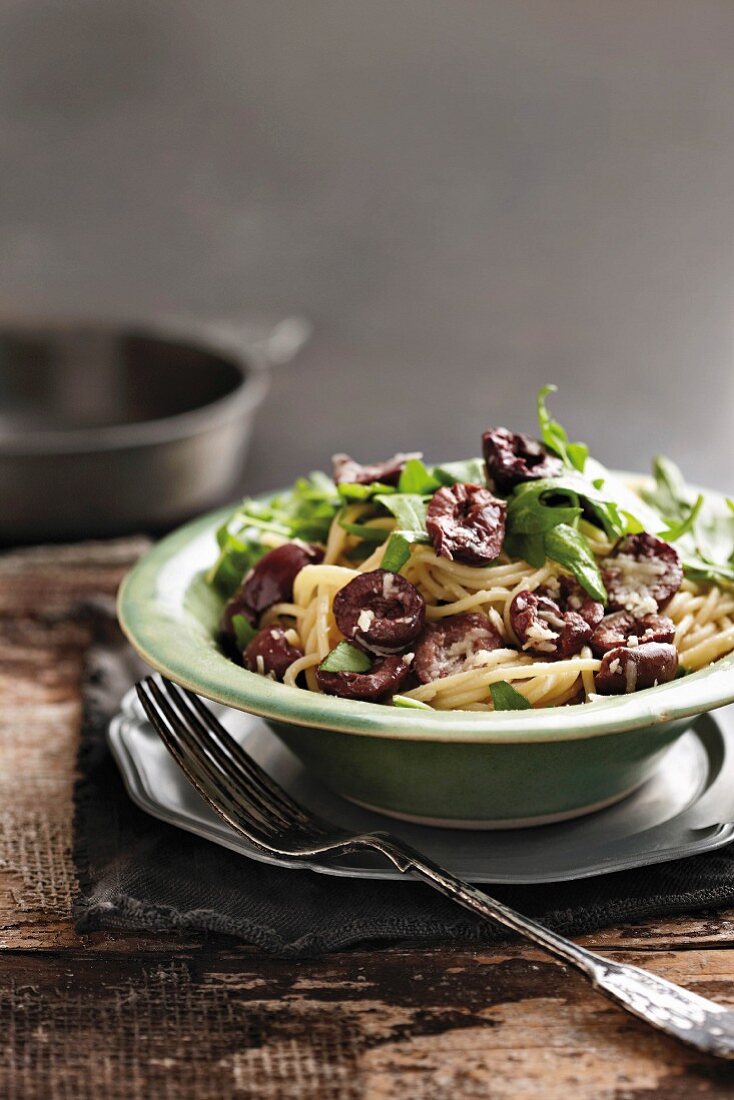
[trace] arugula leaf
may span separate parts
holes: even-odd
[[[626,533],[627,524],[617,503],[603,490],[576,471],[569,471],[556,478],[547,478],[523,483],[515,488],[508,502],[508,517],[511,510],[521,512],[524,517],[522,521],[524,526],[532,522],[524,513],[534,510],[538,512],[538,531],[553,526],[551,508],[579,509],[599,525],[610,538],[617,538]],[[541,522],[540,515],[544,507],[548,507],[549,514]],[[523,504],[514,504],[517,499]],[[569,522],[568,516],[563,522]]]
[[[352,523],[344,519],[341,512],[337,517],[337,521],[342,528],[348,533],[368,542],[375,544],[380,544],[386,541],[391,533],[389,529],[377,526],[369,526],[365,523]]]
[[[498,681],[490,685],[489,689],[495,711],[520,710],[532,709],[532,704],[507,681]]]
[[[511,533],[506,533],[503,549],[510,557],[522,559],[535,568],[540,568],[544,565],[547,556],[545,546],[544,534],[529,535],[519,535]]]
[[[569,569],[585,590],[597,600],[605,604],[608,597],[597,562],[585,537],[576,529],[562,523],[545,533],[544,539],[547,556]]]
[[[696,501],[686,517],[671,525],[663,531],[659,532],[658,537],[669,542],[675,542],[683,536],[693,531],[697,519],[704,503],[704,498],[703,494],[699,494]]]
[[[393,532],[391,535],[381,562],[381,568],[393,572],[399,572],[409,559],[411,551],[410,546],[410,542],[402,532]]]
[[[395,516],[398,526],[392,533],[384,554],[381,567],[397,573],[407,561],[410,555],[410,545],[417,542],[429,544],[430,540],[425,528],[426,512],[429,498],[416,494],[398,493],[392,496],[375,498],[378,502]]]
[[[652,471],[655,482],[655,488],[641,487],[640,494],[643,499],[654,507],[669,523],[683,520],[690,506],[690,494],[680,470],[672,461],[663,456],[657,456],[653,459]]]
[[[247,497],[220,527],[217,533],[219,555],[207,574],[206,580],[226,595],[233,594],[247,570],[268,550],[262,545],[261,536],[263,531],[275,533],[286,539],[300,538],[310,542],[325,542],[332,521],[342,503],[333,481],[322,472],[314,472],[306,478],[299,478],[291,490],[267,501]]]
[[[557,421],[552,419],[547,409],[546,398],[548,394],[557,391],[557,387],[553,385],[547,385],[539,390],[537,397],[537,404],[538,420],[542,439],[545,446],[559,456],[566,466],[583,472],[589,448],[583,443],[571,443],[565,430]]]
[[[345,641],[341,641],[336,646],[319,665],[320,670],[331,672],[350,672],[363,673],[369,671],[372,665],[370,658],[360,650]]]
[[[707,562],[701,559],[682,558],[684,575],[691,580],[697,580],[710,581],[729,588],[734,587],[734,566],[730,565]]]
[[[624,518],[625,524],[625,534],[636,534],[644,532],[645,528],[642,522],[631,513],[623,509],[620,509],[620,515]]]
[[[550,481],[524,482],[516,487],[508,502],[506,523],[509,530],[516,534],[540,534],[561,523],[574,524],[582,514],[577,492],[562,488],[556,489]]]
[[[425,532],[426,515],[428,502],[427,498],[417,494],[406,494],[398,493],[391,496],[385,496],[381,495],[375,498],[377,502],[389,511],[396,519],[398,523],[398,528],[404,531]]]
[[[479,457],[467,460],[441,464],[432,469],[433,476],[443,485],[450,486],[458,483],[469,484],[477,484],[481,486],[486,486],[486,471],[484,460]]]
[[[232,623],[235,633],[238,648],[242,651],[244,651],[257,634],[256,628],[252,626],[248,619],[242,614],[235,614],[232,618]]]
[[[508,505],[504,549],[511,556],[523,559],[535,568],[541,568],[547,557],[555,560],[571,571],[585,590],[596,599],[606,600],[606,594],[600,572],[588,541],[577,528],[583,513],[589,514],[612,538],[621,535],[628,525],[616,503],[601,492],[605,480],[599,477],[594,483],[573,470],[558,477],[523,483],[516,487],[508,500]]]
[[[394,530],[390,536],[380,567],[388,571],[399,572],[409,559],[412,545],[416,543],[427,543],[430,539],[421,532]]]
[[[397,707],[408,709],[415,709],[432,711],[434,708],[427,704],[419,700],[400,695],[394,695],[392,698],[392,704]]]
[[[206,581],[228,596],[235,592],[248,570],[264,555],[265,549],[258,539],[240,537],[229,531],[227,522],[217,530],[217,540],[220,552],[218,557],[206,575]]]
[[[507,524],[504,549],[511,556],[523,559],[536,568],[540,568],[548,558],[558,561],[574,575],[587,592],[596,599],[606,600],[606,594],[599,569],[588,541],[578,528],[582,517],[604,531],[611,540],[646,528],[634,511],[636,498],[599,464],[589,459],[590,475],[585,476],[575,469],[568,468],[558,477],[523,483],[516,487],[508,499]],[[654,521],[654,515],[640,500],[638,511]]]
[[[388,485],[378,482],[373,482],[365,485],[357,483],[341,483],[336,487],[341,498],[349,502],[358,502],[368,500],[379,494],[390,494],[396,491],[394,486]]]
[[[398,493],[407,494],[429,495],[441,487],[441,483],[427,468],[421,460],[416,458],[408,461],[400,475],[397,489]]]
[[[633,489],[627,482],[619,478],[590,455],[585,467],[585,476],[598,491],[598,499],[614,504],[619,521],[623,528],[621,534],[637,533],[642,530],[654,533],[660,525],[660,516],[658,510],[645,501],[637,488]],[[618,537],[613,532],[609,532],[609,537]]]
[[[691,579],[709,581],[728,587],[734,587],[734,518],[731,514],[734,509],[726,498],[723,507],[712,497],[700,493],[694,503],[692,490],[687,486],[680,470],[672,461],[662,456],[657,456],[653,463],[654,488],[643,487],[640,494],[660,515],[667,524],[667,528],[660,533],[661,538],[678,541],[685,576]]]

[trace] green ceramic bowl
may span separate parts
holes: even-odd
[[[235,708],[261,715],[297,756],[328,786],[347,798],[390,815],[424,823],[467,828],[541,824],[576,816],[616,801],[639,786],[652,772],[665,751],[697,714],[734,701],[734,656],[695,674],[636,694],[574,707],[505,713],[428,712],[339,699],[278,684],[236,666],[219,651],[214,638],[223,601],[204,583],[203,574],[216,555],[215,530],[230,510],[221,510],[198,519],[163,539],[133,568],[120,589],[118,605],[120,623],[136,650],[152,668],[203,696]]]

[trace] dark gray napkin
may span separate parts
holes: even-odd
[[[105,741],[105,729],[123,694],[145,671],[110,621],[98,615],[98,641],[89,654],[76,801],[74,852],[80,888],[74,911],[79,930],[171,931],[228,933],[283,957],[314,955],[366,941],[492,942],[505,936],[497,927],[477,920],[421,883],[354,880],[270,867],[162,823],[139,810],[129,801]],[[712,908],[734,904],[734,845],[713,854],[554,886],[492,887],[495,896],[565,934],[577,934],[639,918]]]

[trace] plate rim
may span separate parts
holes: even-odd
[[[136,763],[124,739],[123,727],[127,723],[141,722],[140,718],[123,710],[124,698],[120,709],[108,723],[106,734],[107,741],[129,796],[138,807],[151,816],[168,824],[236,852],[243,857],[272,866],[311,871],[332,877],[382,881],[404,881],[404,876],[393,868],[349,867],[310,860],[277,860],[251,846],[223,821],[214,827],[163,806],[146,790]],[[734,836],[734,821],[715,823],[699,831],[705,836],[692,839],[691,844],[641,851],[628,857],[610,856],[559,875],[536,874],[532,877],[503,874],[471,873],[471,882],[508,886],[539,885],[576,881],[647,866],[652,866],[717,850],[729,844]],[[677,817],[689,812],[711,788],[704,787],[692,804]],[[634,835],[652,832],[661,827],[662,823]],[[726,745],[727,733],[719,728],[719,734]],[[461,830],[456,830],[457,837],[461,837]]]

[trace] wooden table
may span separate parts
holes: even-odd
[[[76,881],[70,856],[72,793],[80,711],[80,683],[90,630],[73,612],[82,600],[111,598],[122,574],[142,548],[139,539],[80,547],[20,551],[0,556],[0,1096],[9,1100],[207,1098],[406,1098],[563,1098],[720,1097],[734,1095],[734,1067],[684,1050],[606,1002],[571,970],[526,946],[359,949],[305,962],[274,960],[228,938],[165,939],[116,934],[77,935],[69,914]],[[720,1001],[734,1003],[734,911],[619,927],[584,938],[588,945],[646,967]]]

